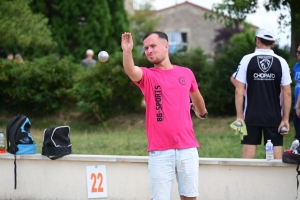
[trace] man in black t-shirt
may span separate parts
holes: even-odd
[[[264,144],[266,144],[267,140],[271,140],[274,146],[274,159],[281,159],[282,155],[283,135],[287,134],[289,129],[289,114],[291,106],[291,88],[290,86],[291,80],[289,67],[286,61],[281,57],[275,54],[271,48],[275,43],[275,38],[273,32],[265,29],[259,29],[256,34],[256,48],[255,52],[244,56],[240,62],[235,77],[237,81],[236,85],[235,102],[236,104],[237,120],[244,121],[246,125],[248,134],[241,142],[243,145],[243,158],[254,158],[256,153],[256,146],[261,144],[262,132],[264,136]],[[280,129],[283,125],[287,127],[287,132],[280,134]],[[246,94],[244,100],[243,93],[246,87]],[[280,97],[282,92],[282,103]],[[283,109],[280,108],[283,104]]]

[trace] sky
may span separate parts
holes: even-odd
[[[284,46],[286,45],[290,46],[290,27],[286,28],[285,33],[281,33],[278,28],[278,24],[277,22],[279,15],[279,13],[283,13],[288,14],[288,12],[286,11],[282,11],[280,12],[276,11],[271,11],[267,12],[263,6],[263,2],[266,0],[258,0],[259,4],[259,8],[255,14],[248,15],[246,19],[247,22],[256,26],[260,28],[265,28],[273,30],[277,39],[277,41],[280,46]],[[181,3],[185,2],[187,0],[153,0],[153,4],[152,4],[155,10],[157,10],[165,8]],[[223,1],[221,0],[188,0],[188,2],[201,6],[205,8],[210,9],[212,8],[213,3],[220,3]],[[144,0],[135,0],[137,2],[142,1]]]

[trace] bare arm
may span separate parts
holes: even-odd
[[[125,72],[128,75],[132,81],[139,81],[142,79],[142,75],[143,73],[140,67],[134,65],[133,57],[132,56],[133,42],[131,33],[124,32],[126,33],[122,34],[122,41],[121,45],[123,52],[123,64]]]
[[[284,106],[283,100],[282,87],[281,89],[280,98],[282,110],[282,114],[284,109],[283,104]]]
[[[235,76],[231,76],[230,79],[231,83],[236,87],[237,80],[233,77]]]
[[[244,92],[245,84],[236,80],[236,84],[235,97],[235,101],[237,117],[237,120],[242,121],[244,121],[243,108],[244,97],[243,97]]]
[[[231,83],[236,87],[238,80],[235,79],[233,75],[230,77],[230,79]],[[244,88],[243,95],[246,96],[246,91]]]
[[[278,132],[280,132],[280,128],[283,126],[285,126],[287,127],[287,131],[289,131],[289,115],[291,107],[291,89],[290,85],[286,85],[281,87],[283,102],[283,115],[282,120],[278,128]],[[286,131],[285,135],[287,133]]]
[[[199,90],[195,91],[197,92],[190,92],[190,96],[193,104],[194,104],[196,109],[194,109],[196,116],[200,118],[200,116],[206,115],[204,114],[208,111],[206,109],[204,100]]]

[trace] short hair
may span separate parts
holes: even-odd
[[[92,49],[88,49],[86,52],[86,55],[94,55],[94,51]]]
[[[22,59],[22,58],[21,54],[16,54],[15,57],[17,59]]]
[[[159,38],[164,39],[168,41],[168,37],[166,33],[158,31],[153,31],[155,32],[151,32],[147,34],[143,37],[143,41],[148,37],[153,34],[159,35],[158,36]]]
[[[272,46],[275,41],[267,40],[259,37],[255,37],[258,38],[260,40],[263,45],[268,46]]]

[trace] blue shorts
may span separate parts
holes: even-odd
[[[190,197],[195,197],[199,195],[198,188],[199,161],[199,159],[197,148],[190,148],[188,149],[174,149],[159,151],[153,151],[149,152],[149,162],[148,167],[150,178],[150,184],[152,195],[152,200],[166,200],[171,199],[171,194],[175,176],[177,180],[178,184],[178,189],[179,195]]]

